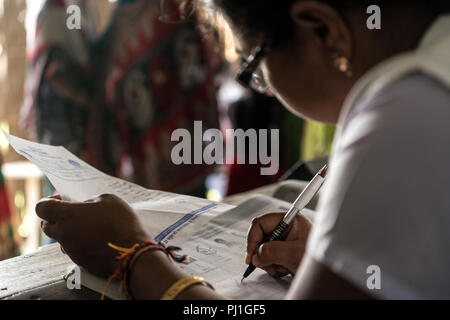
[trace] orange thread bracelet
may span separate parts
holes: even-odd
[[[119,266],[116,270],[109,278],[106,286],[102,294],[101,300],[104,300],[105,295],[112,281],[117,280],[121,281],[121,290],[127,298],[134,298],[129,289],[128,283],[129,279],[129,272],[132,266],[139,256],[148,251],[153,250],[159,250],[171,257],[176,261],[184,264],[187,260],[187,255],[176,255],[175,252],[182,249],[178,247],[170,246],[166,248],[163,244],[152,241],[146,241],[142,243],[133,245],[131,248],[125,248],[117,246],[108,242],[108,246],[121,253],[115,258],[121,262]]]

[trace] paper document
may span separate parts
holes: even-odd
[[[44,145],[28,141],[3,132],[12,147],[20,154],[38,166],[48,178],[59,194],[68,199],[81,202],[102,194],[113,194],[125,200],[138,214],[147,231],[154,236],[156,241],[160,241],[166,244],[170,241],[174,246],[184,242],[186,238],[213,217],[234,207],[232,206],[213,202],[203,199],[160,191],[150,190],[124,180],[110,176],[96,169],[74,155],[63,147]]]
[[[214,283],[218,292],[225,296],[237,299],[283,299],[293,278],[289,276],[279,279],[273,278],[260,269],[256,269],[252,274],[241,283],[242,275],[247,267],[244,263],[245,259],[247,233],[252,219],[263,214],[273,212],[284,212],[288,210],[291,204],[284,201],[261,195],[256,195],[235,208],[211,220],[189,239],[183,246],[184,251],[189,257],[189,264],[185,267],[186,271],[202,276],[207,279],[214,279]],[[306,209],[301,213],[307,216],[312,216],[311,210]]]
[[[16,151],[38,166],[48,178],[59,193],[74,201],[84,201],[103,193],[114,194],[127,201],[136,212],[148,232],[158,241],[168,245],[177,245],[183,247],[183,252],[189,256],[188,264],[182,266],[187,272],[202,276],[212,283],[218,292],[232,299],[282,299],[286,293],[291,280],[291,276],[280,279],[275,279],[258,269],[241,284],[242,275],[247,266],[244,264],[247,232],[253,217],[266,213],[284,211],[288,210],[291,203],[265,196],[255,196],[237,207],[193,197],[146,189],[137,185],[105,174],[89,165],[62,147],[49,146],[35,143],[3,133]],[[83,271],[81,280],[83,285],[98,292],[103,292],[106,281]],[[113,282],[106,295],[115,299],[124,298],[118,290],[118,284]],[[310,211],[305,208],[303,214],[312,216]]]

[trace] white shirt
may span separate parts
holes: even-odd
[[[392,58],[373,69],[352,90],[343,109],[339,123],[339,129],[330,162],[330,168],[318,208],[318,215],[308,243],[307,251],[311,256],[360,289],[379,298],[393,299],[402,298],[450,298],[450,35],[450,16],[444,16],[434,23],[416,51]],[[367,283],[373,272],[367,273],[369,266],[379,266],[381,289],[369,290]]]

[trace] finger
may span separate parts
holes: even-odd
[[[253,265],[260,268],[265,267],[272,265],[276,265],[281,266],[289,270],[295,269],[298,265],[301,259],[303,252],[301,247],[298,242],[294,241],[273,241],[265,243],[258,248],[257,252],[253,255],[252,260]]]
[[[280,272],[279,269],[281,267],[274,265],[273,265],[263,268],[262,269],[267,272],[270,276],[277,278],[280,278],[289,274],[289,272]]]
[[[49,237],[57,241],[60,239],[60,234],[59,229],[56,223],[51,223],[47,221],[42,221],[41,224],[41,228],[44,233]]]
[[[285,275],[289,274],[291,272],[288,269],[282,266],[277,266],[277,272]]]
[[[58,212],[60,208],[60,200],[52,198],[44,198],[39,201],[36,205],[35,210],[37,215],[42,219],[48,222],[49,222],[53,223],[57,221],[58,216]],[[43,226],[42,223],[41,226]]]
[[[124,201],[120,198],[117,196],[113,194],[109,194],[105,193],[106,194],[100,194],[89,199],[83,202],[87,203],[94,202],[96,203],[101,202],[119,202],[123,203]]]
[[[55,198],[44,198],[39,201],[36,205],[35,209],[37,215],[42,219],[54,223],[60,221],[65,218],[66,218],[69,213],[70,209],[74,206],[74,204]]]
[[[271,265],[266,267],[260,268],[265,271],[271,275],[279,274],[286,275],[290,273],[290,271],[284,267],[277,265]]]
[[[262,269],[266,272],[271,276],[275,276],[277,274],[276,267],[273,265],[271,265],[266,267],[260,268]]]
[[[253,220],[247,235],[247,251],[246,264],[249,264],[253,255],[263,240],[265,236],[270,235],[284,217],[285,213],[270,213],[253,219]]]

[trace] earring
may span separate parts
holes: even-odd
[[[351,69],[351,64],[348,58],[344,56],[337,54],[333,54],[333,62],[335,66],[339,71],[343,73],[349,78],[353,77],[353,73]]]

